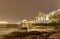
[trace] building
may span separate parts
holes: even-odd
[[[8,24],[8,22],[6,21],[0,21],[0,24]]]
[[[60,19],[60,18],[57,17],[60,17],[60,9],[57,10],[52,12],[50,12],[47,16],[49,17],[49,21],[50,19],[52,23],[53,22],[58,23]]]
[[[50,23],[52,21],[48,19],[50,18],[49,17],[48,14],[43,14],[43,15],[35,17],[35,22],[38,23]]]

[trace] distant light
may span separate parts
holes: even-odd
[[[22,19],[22,23],[26,23],[28,21],[24,19],[23,21]]]
[[[28,23],[33,23],[33,21],[29,21]]]
[[[24,20],[22,21],[26,21],[28,20]]]
[[[56,10],[59,11],[60,11],[60,9]]]
[[[0,21],[0,24],[8,24],[8,22],[6,21]]]
[[[22,22],[17,22],[18,25],[22,24],[20,23]]]

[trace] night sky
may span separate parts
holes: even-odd
[[[34,19],[35,16],[37,16],[38,12],[43,11],[41,12],[47,13],[51,11],[56,10],[60,8],[60,0],[0,0],[0,20],[8,20],[6,21],[15,20],[21,20],[26,18],[26,19],[30,20]]]

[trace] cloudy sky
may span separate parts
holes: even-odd
[[[0,0],[0,20],[15,20],[13,19],[18,20],[20,20],[25,19],[25,18],[29,20],[34,19],[35,16],[37,16],[38,12],[42,11],[43,12],[47,13],[51,11],[56,10],[60,8],[60,0]]]

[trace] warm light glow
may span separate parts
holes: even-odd
[[[8,24],[8,22],[6,21],[0,21],[0,24]]]
[[[59,11],[60,11],[60,9],[56,10]]]
[[[30,21],[27,23],[34,23],[34,21]]]
[[[21,21],[24,23],[26,23],[28,21],[24,19],[24,20]]]

